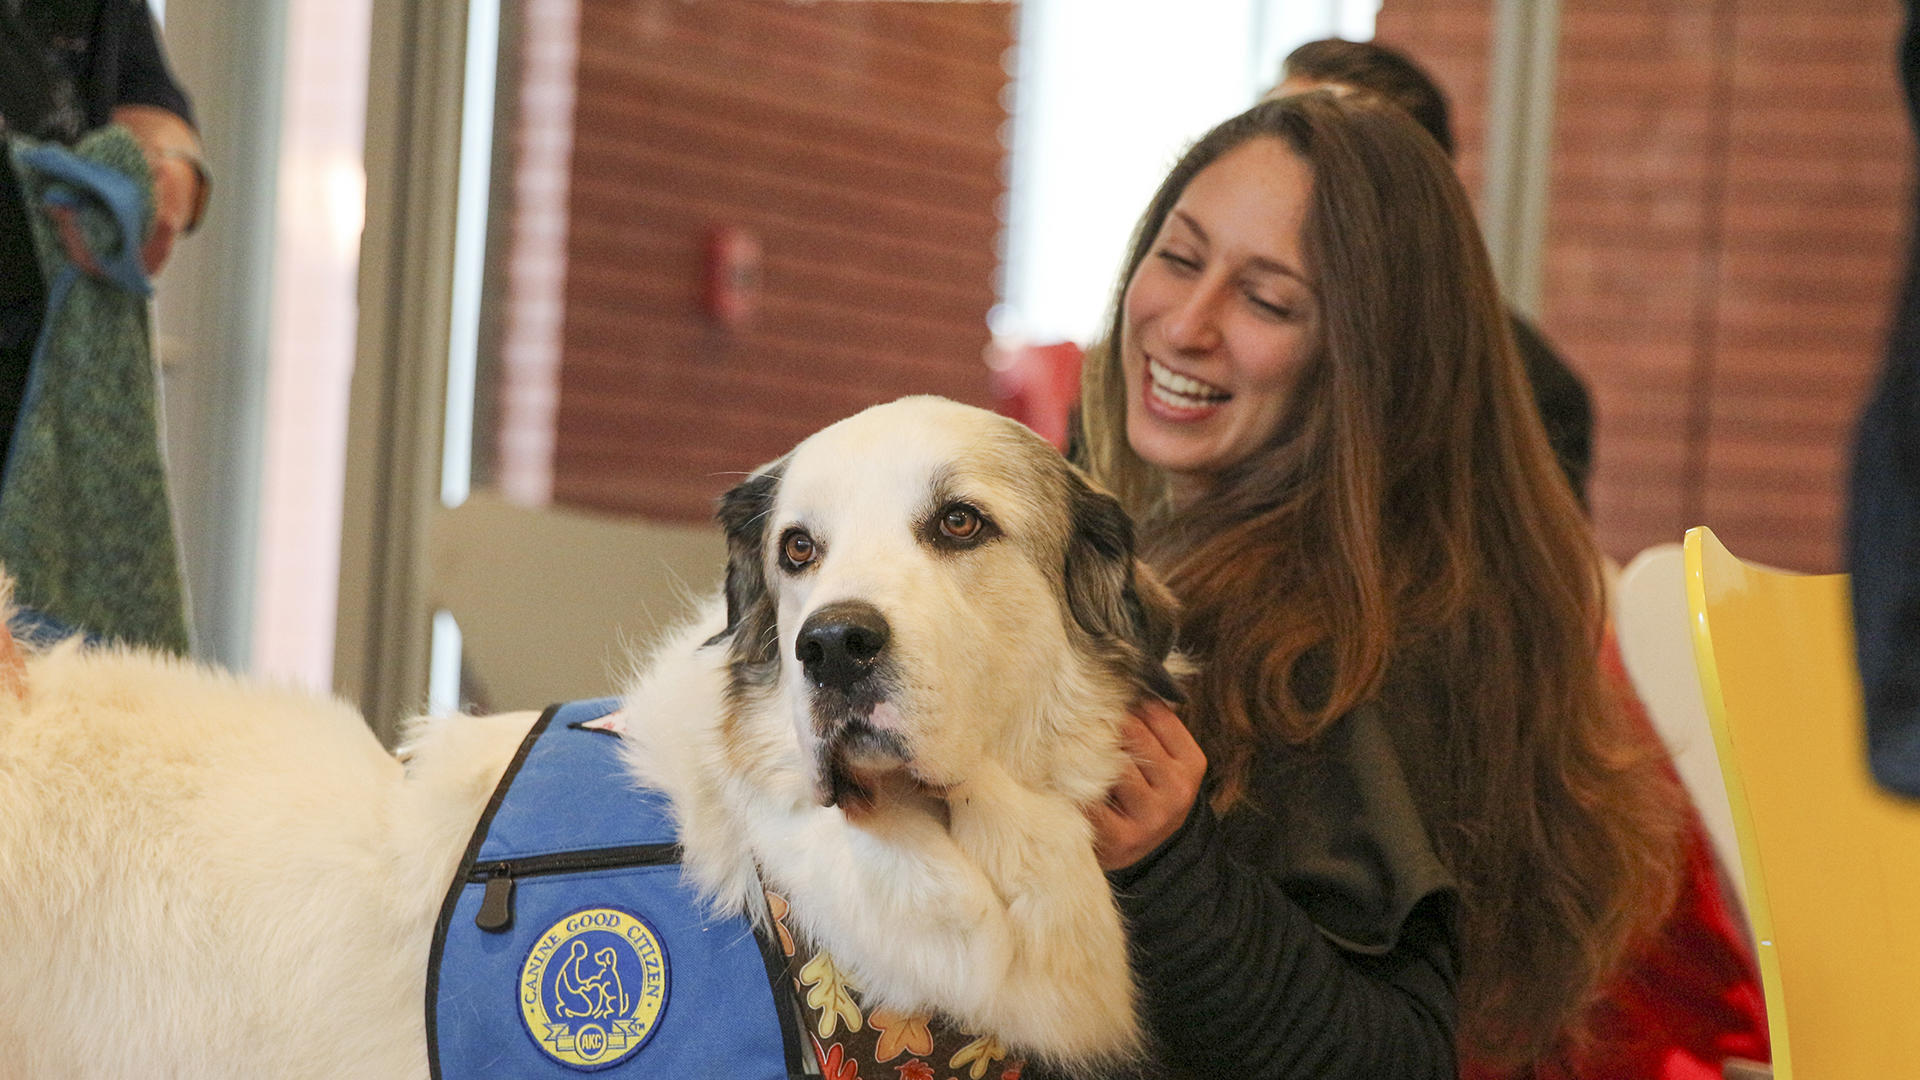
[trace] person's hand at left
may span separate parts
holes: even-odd
[[[1153,851],[1183,824],[1198,796],[1206,767],[1206,757],[1183,723],[1166,703],[1153,698],[1138,705],[1122,726],[1123,745],[1131,759],[1105,800],[1087,812],[1094,827],[1097,860],[1102,869],[1111,871],[1131,866]]]
[[[198,138],[182,118],[158,106],[130,105],[114,109],[113,121],[128,129],[140,144],[146,156],[152,176],[155,214],[141,254],[147,273],[154,274],[166,263],[176,239],[196,225],[206,198],[203,175],[195,164],[199,159]]]

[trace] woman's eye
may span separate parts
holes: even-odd
[[[1277,319],[1288,319],[1293,316],[1293,308],[1253,295],[1249,295],[1248,300],[1257,308],[1266,314]]]
[[[1177,268],[1188,271],[1196,270],[1199,266],[1198,260],[1165,248],[1156,252],[1156,257],[1163,261]]]
[[[957,504],[947,508],[942,514],[938,525],[943,536],[956,541],[968,541],[978,535],[982,527],[982,521],[977,510],[964,504]]]
[[[781,541],[781,553],[783,561],[789,569],[796,569],[809,563],[816,557],[817,549],[812,538],[804,531],[797,529],[787,531]]]

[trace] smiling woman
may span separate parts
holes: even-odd
[[[1454,1077],[1461,1059],[1525,1075],[1576,1047],[1600,980],[1673,895],[1679,797],[1654,741],[1616,707],[1596,662],[1603,613],[1598,554],[1541,429],[1467,197],[1439,149],[1402,111],[1379,102],[1314,93],[1263,104],[1214,128],[1173,168],[1137,230],[1108,336],[1116,345],[1084,371],[1082,459],[1141,520],[1151,556],[1185,607],[1180,642],[1202,664],[1181,723],[1165,707],[1142,707],[1128,732],[1135,762],[1093,816],[1101,854],[1128,918],[1151,1029],[1178,1075],[1286,1077]]]

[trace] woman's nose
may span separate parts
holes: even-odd
[[[1221,341],[1219,322],[1219,288],[1211,283],[1203,280],[1195,282],[1169,313],[1164,325],[1164,336],[1169,346],[1184,351],[1210,351],[1218,347]]]

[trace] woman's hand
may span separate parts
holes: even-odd
[[[1103,870],[1116,870],[1136,864],[1174,833],[1186,819],[1199,792],[1207,761],[1203,752],[1168,704],[1153,698],[1136,707],[1122,728],[1123,744],[1131,759],[1104,802],[1090,809],[1088,815],[1094,827],[1097,860]]]

